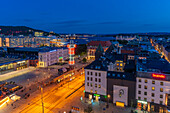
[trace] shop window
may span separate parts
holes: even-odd
[[[154,103],[154,99],[150,99],[152,100],[150,101]]]

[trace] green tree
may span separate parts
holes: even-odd
[[[82,61],[85,63],[87,61],[86,57],[85,59],[84,57]]]

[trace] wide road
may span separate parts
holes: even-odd
[[[43,94],[44,108],[44,112],[47,113],[55,113],[52,111],[54,111],[63,107],[67,102],[69,100],[72,98],[74,98],[74,94],[76,97],[76,92],[77,94],[80,90],[82,92],[84,90],[84,86],[82,86],[84,83],[84,77],[78,78],[78,77],[76,78],[70,82],[69,83],[69,84],[67,83],[61,87],[57,88],[57,86],[55,87],[51,90],[47,92],[44,92]],[[30,105],[25,105],[19,107],[22,107],[18,109],[24,108],[23,109],[19,111],[21,113],[42,113],[42,106],[41,95],[38,95],[37,97],[31,100]],[[16,108],[16,112],[19,112],[18,111]],[[27,107],[24,107],[25,106]]]

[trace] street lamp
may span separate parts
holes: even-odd
[[[109,93],[107,96],[107,101],[108,99],[107,104],[107,109],[109,105],[108,105],[110,97]]]

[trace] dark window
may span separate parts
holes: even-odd
[[[93,86],[92,82],[91,84],[91,88]]]
[[[155,81],[152,81],[152,84],[155,84]]]
[[[95,82],[97,82],[97,78],[95,78]]]
[[[91,75],[93,75],[93,72],[91,72]]]
[[[101,73],[99,73],[99,78],[101,75]]]
[[[95,76],[97,76],[97,72],[96,71]]]
[[[152,97],[156,96],[153,94],[155,93],[150,94],[152,95]]]
[[[141,91],[138,91],[138,94],[141,94]]]
[[[147,86],[144,86],[144,89],[147,89]]]
[[[161,83],[159,84],[163,86],[163,82],[159,82]]]
[[[147,101],[147,98],[144,98],[144,101]]]
[[[89,77],[87,77],[87,80],[89,80]]]
[[[138,88],[141,88],[141,85],[138,85]]]
[[[89,82],[87,82],[87,86],[89,86]]]
[[[141,97],[138,97],[138,100],[141,100]]]
[[[95,84],[96,89],[97,88],[97,84]]]
[[[160,95],[160,98],[163,98],[163,95]]]
[[[147,95],[147,92],[144,92],[144,95]]]
[[[88,70],[87,75],[89,75],[89,71]]]
[[[93,81],[93,78],[91,76],[91,81]]]
[[[141,79],[139,79],[139,82],[141,82]]]
[[[145,83],[147,83],[147,80],[145,80]]]
[[[101,82],[101,79],[99,79],[99,82]]]

